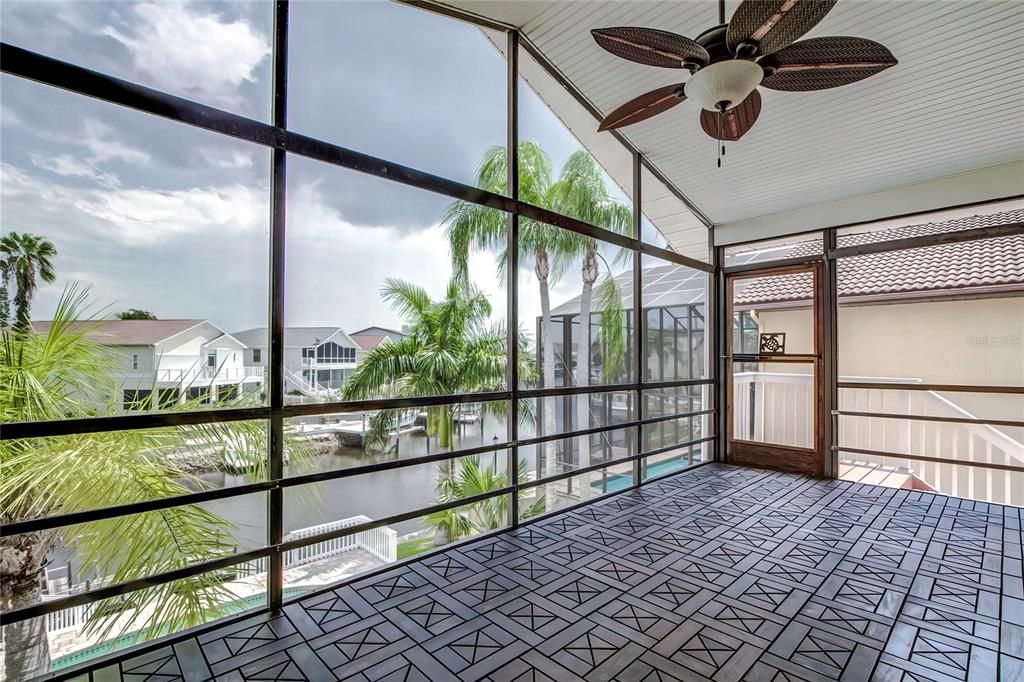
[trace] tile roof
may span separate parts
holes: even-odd
[[[200,319],[163,319],[159,320],[126,320],[82,321],[72,323],[72,328],[80,330],[85,329],[89,330],[86,336],[91,341],[105,345],[153,345],[207,321]],[[41,334],[47,334],[53,321],[33,321],[31,324],[34,331]]]
[[[370,350],[377,347],[382,342],[391,338],[383,335],[351,334],[350,337],[355,344],[362,350]]]
[[[987,291],[1024,291],[1024,234],[997,238],[938,245],[844,258],[838,264],[839,299],[903,298],[934,294],[953,295],[981,289]],[[972,216],[942,222],[907,226],[840,236],[836,245],[843,247],[1020,222],[1024,222],[1024,209],[981,216]],[[808,300],[811,295],[812,279],[809,273],[757,278],[735,296],[735,303],[743,305],[783,303]],[[801,243],[788,256],[804,255],[796,251],[809,248]]]
[[[954,295],[970,290],[989,291],[993,288],[1024,291],[1024,235],[919,248],[842,259],[839,264],[841,298],[894,298],[924,295]],[[644,308],[699,304],[705,301],[705,279],[702,272],[681,265],[668,264],[643,268],[643,304]],[[1024,222],[1024,208],[992,214],[963,217],[944,221],[840,235],[836,241],[841,247]],[[811,279],[807,273],[756,279],[736,295],[736,303],[745,306],[810,299]],[[821,253],[821,240],[807,240],[796,243],[783,257],[776,251],[763,254],[768,259],[793,258]],[[624,308],[632,309],[632,271],[627,271],[615,277]],[[579,295],[553,308],[552,315],[570,315],[579,312]],[[750,251],[748,263],[760,260],[757,251]]]

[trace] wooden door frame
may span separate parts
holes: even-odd
[[[724,292],[726,329],[725,339],[726,371],[725,381],[726,429],[725,449],[727,462],[746,465],[779,469],[819,477],[823,476],[825,452],[824,432],[825,408],[823,361],[824,319],[824,262],[810,262],[725,274]],[[814,382],[814,408],[811,414],[814,422],[811,448],[775,445],[735,439],[733,411],[734,403],[734,362],[732,325],[734,313],[733,294],[735,280],[801,273],[812,273],[812,301],[813,353],[809,355],[787,354],[789,359],[784,361],[784,356],[764,361],[809,363],[813,366]]]

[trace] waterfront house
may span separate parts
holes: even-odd
[[[203,404],[233,400],[246,393],[260,391],[263,383],[263,367],[246,366],[242,356],[249,350],[245,344],[210,321],[201,319],[164,319],[160,320],[109,320],[90,323],[87,339],[112,349],[116,365],[111,375],[116,383],[116,398],[120,411],[145,411],[176,403],[195,400]],[[44,334],[50,329],[51,321],[34,321],[31,326],[35,332]]]
[[[339,327],[323,326],[287,327],[285,331],[285,352],[284,377],[286,393],[296,393],[313,397],[323,397],[341,388],[348,376],[356,368],[359,345]],[[269,364],[268,332],[266,327],[259,327],[233,333],[235,337],[246,343],[245,364],[249,366],[262,369]]]

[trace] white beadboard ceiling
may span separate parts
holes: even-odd
[[[895,67],[861,82],[830,90],[804,93],[780,92],[762,88],[763,110],[754,128],[739,142],[728,144],[723,168],[717,169],[715,142],[700,130],[697,107],[688,101],[661,115],[622,130],[623,134],[716,225],[743,221],[931,181],[999,166],[1019,174],[1024,150],[1024,5],[1020,0],[840,0],[828,16],[805,37],[848,35],[869,38],[888,46],[900,63]],[[518,28],[583,95],[604,114],[640,93],[686,79],[686,71],[646,67],[619,59],[597,47],[589,33],[591,28],[624,25],[655,27],[691,37],[718,22],[716,2],[621,2],[462,0],[450,4]],[[585,145],[595,132],[578,127],[574,131]],[[560,98],[539,92],[557,113]],[[1024,178],[1011,177],[1010,185],[1024,193]],[[726,7],[727,19],[739,3],[729,0]]]

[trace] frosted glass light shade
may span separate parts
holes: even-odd
[[[695,101],[704,109],[716,112],[719,103],[727,103],[725,108],[730,109],[740,104],[757,86],[763,78],[764,73],[762,67],[751,61],[739,59],[732,59],[712,64],[699,70],[685,83],[684,90],[687,99]]]

